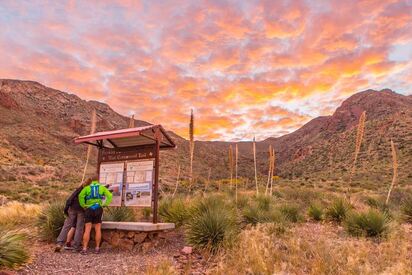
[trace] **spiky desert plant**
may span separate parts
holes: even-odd
[[[83,183],[84,182],[87,169],[88,164],[92,149],[92,146],[90,145],[88,145],[86,159],[85,165],[82,177],[81,183]],[[90,134],[92,134],[95,132],[96,128],[96,111],[97,110],[93,109],[91,119],[91,127]]]
[[[210,167],[208,172],[208,176],[206,182],[205,181],[205,185],[204,194],[207,190],[208,186],[210,183],[211,172],[212,168]]]
[[[44,207],[38,217],[37,225],[39,229],[41,238],[45,240],[52,241],[56,239],[59,234],[61,229],[63,226],[65,220],[64,213],[64,202],[57,201],[49,204]]]
[[[234,163],[233,158],[233,149],[232,145],[229,146],[228,159],[230,175],[230,188],[232,188],[233,178],[233,172],[234,168],[233,161]]]
[[[190,172],[189,170],[190,176],[190,186],[192,186],[193,180],[193,167],[194,149],[195,145],[194,140],[194,118],[193,109],[191,109],[190,121],[189,126],[189,137],[190,163]]]
[[[103,218],[104,218],[105,221],[126,222],[132,222],[136,221],[136,217],[135,214],[132,209],[128,207],[123,206],[121,207],[108,207]]]
[[[332,204],[327,208],[326,212],[326,216],[329,220],[334,221],[340,223],[346,218],[347,214],[351,207],[351,206],[346,200],[342,198],[339,198],[332,202]]]
[[[164,220],[162,221],[175,223],[176,226],[179,227],[183,225],[187,220],[189,217],[189,212],[190,206],[187,205],[182,199],[178,197],[176,198],[172,198],[166,197],[160,201],[159,210],[159,216]]]
[[[25,235],[17,231],[0,230],[0,270],[4,267],[9,268],[13,268],[17,266],[26,262],[29,258],[28,250],[26,246],[24,245]],[[7,272],[4,274],[8,274]]]
[[[366,117],[366,111],[363,111],[359,119],[359,121],[357,129],[356,141],[355,146],[354,159],[351,170],[350,171],[349,186],[352,181],[352,178],[355,172],[356,166],[357,161],[361,146],[364,134],[365,123]]]
[[[375,237],[382,237],[387,234],[389,229],[390,219],[387,214],[375,209],[371,209],[366,212],[359,213],[353,212],[349,214],[345,221],[345,227],[347,231],[350,235],[356,236]]]
[[[134,113],[130,118],[128,128],[134,128],[135,124],[134,117]]]
[[[405,198],[402,202],[401,208],[402,218],[405,222],[412,223],[412,196],[408,196],[410,197]]]
[[[238,186],[238,145],[236,142],[235,149],[235,189],[236,187],[235,192],[235,196],[236,204],[237,206],[237,200],[238,196],[237,192]]]
[[[180,165],[179,163],[177,171],[176,184],[174,191],[172,195],[172,197],[174,197],[177,191],[179,183],[180,173]]]
[[[386,205],[388,204],[391,193],[392,190],[397,180],[398,172],[398,163],[396,149],[393,140],[391,140],[391,148],[393,164],[393,176],[392,180],[387,196],[386,201]]]
[[[257,172],[257,168],[256,151],[256,145],[255,136],[253,139],[253,149],[254,165],[255,180],[256,190],[256,194],[258,197],[259,193],[258,187]]]
[[[323,209],[320,205],[316,203],[312,203],[309,207],[308,209],[308,213],[309,217],[315,221],[321,221],[323,218]]]

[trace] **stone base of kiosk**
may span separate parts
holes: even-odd
[[[145,251],[150,249],[156,246],[167,238],[167,232],[175,228],[174,223],[159,223],[155,224],[148,222],[112,222],[104,221],[102,224],[102,247],[119,248],[123,250],[136,251],[144,250]]]

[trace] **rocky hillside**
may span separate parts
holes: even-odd
[[[270,138],[258,143],[258,165],[260,175],[265,175],[267,168],[267,151],[269,144],[274,145],[277,156],[277,173],[286,178],[345,179],[352,161],[357,122],[361,113],[365,110],[367,114],[365,137],[358,165],[357,179],[386,180],[391,176],[390,138],[394,140],[399,152],[401,182],[412,182],[412,172],[408,169],[412,156],[412,97],[403,96],[389,90],[375,91],[369,90],[356,94],[345,100],[332,116],[316,118],[293,133],[277,138]],[[0,79],[0,181],[12,182],[16,181],[39,182],[50,180],[61,181],[78,181],[84,163],[86,146],[74,146],[72,138],[88,133],[90,126],[90,115],[95,108],[97,115],[97,131],[126,128],[130,119],[117,113],[106,104],[94,101],[85,101],[77,96],[46,87],[36,82]],[[195,153],[194,174],[199,178],[206,178],[211,168],[211,178],[228,178],[227,158],[229,142],[196,142]],[[178,146],[176,150],[162,152],[161,180],[165,183],[174,183],[178,165],[182,167],[182,177],[187,176],[189,148],[187,140],[171,133]],[[239,174],[244,177],[253,177],[253,169],[252,146],[250,142],[240,142],[239,147],[240,153]],[[136,120],[134,125],[139,126],[150,124],[148,122]],[[91,159],[94,166],[95,155]]]

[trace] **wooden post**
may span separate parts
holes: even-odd
[[[153,191],[153,223],[156,224],[158,220],[158,195],[159,165],[160,144],[161,134],[159,130],[160,129],[156,129],[155,136],[155,171]]]

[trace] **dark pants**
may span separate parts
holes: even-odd
[[[67,238],[67,235],[71,227],[73,227],[74,221],[77,220],[76,225],[76,231],[75,231],[73,247],[77,249],[77,248],[81,248],[82,239],[84,228],[84,212],[83,210],[79,211],[75,210],[70,207],[68,211],[68,216],[65,220],[64,224],[59,235],[57,239],[57,244],[61,244],[62,245],[66,242]]]

